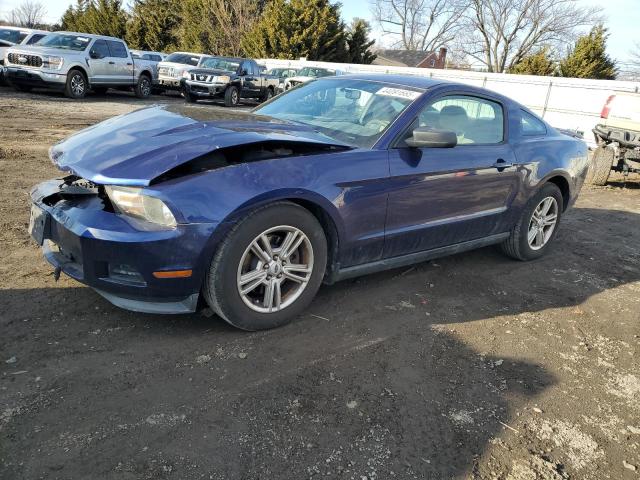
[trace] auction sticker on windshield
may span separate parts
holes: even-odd
[[[399,98],[402,98],[410,100],[414,100],[420,96],[421,92],[411,90],[389,87],[384,87],[376,92],[377,95],[388,96]]]

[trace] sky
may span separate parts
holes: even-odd
[[[606,2],[593,0],[577,0],[586,7],[595,6],[602,6],[610,35],[608,43],[608,50],[610,55],[620,62],[627,62],[634,43],[640,43],[640,33],[637,29],[640,25],[640,10],[638,0],[607,0]],[[342,15],[346,22],[350,22],[352,18],[359,17],[371,21],[370,0],[342,0]],[[58,21],[63,13],[70,4],[75,3],[75,0],[40,0],[47,8],[46,22],[53,23]],[[22,0],[0,0],[0,18],[8,16],[8,12],[20,4]],[[389,40],[381,37],[380,32],[374,30],[374,37],[382,47]]]

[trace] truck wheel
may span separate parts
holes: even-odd
[[[135,95],[139,98],[144,99],[148,98],[151,94],[152,88],[151,80],[147,74],[141,74],[135,87]]]
[[[88,89],[88,84],[87,80],[85,76],[81,71],[76,69],[73,69],[68,72],[65,88],[65,95],[70,98],[75,99],[80,99],[84,98]]]
[[[614,149],[603,146],[598,146],[593,154],[592,161],[587,176],[587,180],[590,184],[602,186],[606,185],[608,179],[610,174],[614,159]]]
[[[240,97],[240,95],[237,87],[231,86],[226,89],[225,94],[225,106],[230,107],[234,107],[238,105]]]
[[[269,100],[274,96],[274,92],[272,87],[268,87],[263,95],[261,99],[261,102],[265,102]]]
[[[189,103],[197,103],[197,97],[193,95],[189,92],[189,90],[185,85],[182,92],[186,102]]]

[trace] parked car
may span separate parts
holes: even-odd
[[[596,185],[605,185],[612,170],[620,172],[626,176],[632,173],[640,173],[640,93],[620,92],[609,97],[601,113],[602,122],[592,129],[598,146],[593,153],[591,168],[588,177],[589,182]]]
[[[47,31],[18,27],[6,26],[0,26],[0,84],[4,84],[5,65],[5,55],[8,48],[17,45],[30,45],[38,41],[49,33],[51,33]]]
[[[285,89],[285,79],[296,76],[298,74],[298,70],[293,68],[273,68],[266,71],[265,73],[279,79],[279,84],[276,93],[282,93]]]
[[[199,99],[214,98],[223,98],[226,106],[235,106],[244,98],[258,99],[265,102],[274,96],[279,83],[278,78],[261,73],[260,68],[255,60],[249,59],[225,57],[207,57],[202,60],[197,68],[184,72],[182,82],[182,92],[187,102],[194,103]]]
[[[10,48],[6,56],[6,77],[16,89],[22,91],[29,91],[34,88],[45,88],[63,91],[69,98],[76,99],[84,98],[88,91],[105,92],[109,88],[132,88],[138,98],[145,98],[150,95],[156,72],[151,62],[133,59],[124,41],[113,37],[72,32],[55,32],[46,36],[33,45]]]
[[[159,52],[138,50],[130,50],[131,54],[134,59],[138,59],[145,60],[157,63],[161,62],[165,59],[167,55],[163,53]]]
[[[587,146],[583,141],[561,134],[523,106],[490,90],[415,76],[355,75],[346,77],[323,78],[294,89],[249,112],[222,113],[216,110],[174,104],[142,109],[90,127],[51,147],[50,158],[67,177],[42,183],[33,189],[30,232],[56,269],[92,287],[117,306],[143,312],[178,313],[195,311],[201,296],[218,315],[235,326],[249,331],[283,325],[307,308],[323,281],[327,283],[488,245],[500,244],[507,255],[520,260],[537,259],[549,251],[564,212],[575,202],[588,169]]]
[[[186,52],[174,52],[167,56],[163,61],[158,64],[159,84],[161,87],[172,90],[177,90],[181,88],[181,80],[184,73],[196,67],[202,59],[206,57],[206,55]]]
[[[284,90],[288,90],[300,84],[308,82],[315,79],[330,76],[334,76],[338,73],[334,70],[324,68],[312,67],[305,67],[300,69],[296,75],[291,77],[287,78],[284,83]]]

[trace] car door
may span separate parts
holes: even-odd
[[[507,140],[508,136],[507,108],[498,99],[467,95],[445,95],[428,102],[390,153],[391,187],[385,233],[384,257],[391,257],[423,251],[481,238],[504,232],[508,227],[507,215],[511,203],[519,189],[520,178],[515,165],[515,157]],[[416,126],[424,126],[456,132],[458,143],[454,148],[409,148],[403,139],[409,137]]]
[[[133,68],[133,62],[124,43],[120,41],[110,40],[106,40],[110,51],[110,56],[109,60],[111,83],[122,85],[130,85],[134,83]]]
[[[89,52],[89,61],[91,76],[90,80],[91,84],[104,84],[111,83],[112,78],[110,76],[112,68],[109,48],[108,47],[106,41],[98,39],[92,45]]]
[[[260,86],[258,81],[259,79],[257,75],[257,67],[249,61],[244,61],[241,65],[240,70],[243,77],[243,87],[242,96],[246,98],[253,98],[258,96]]]

